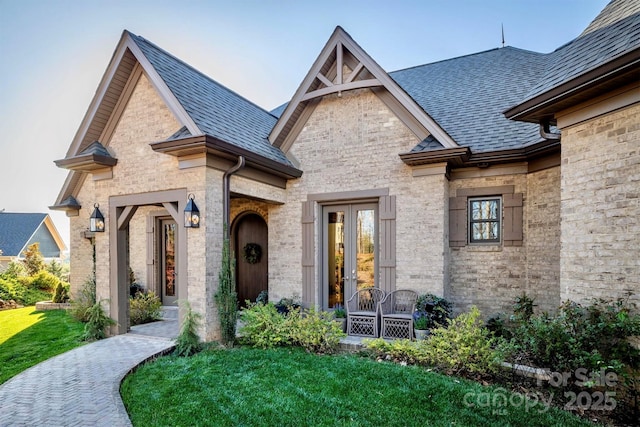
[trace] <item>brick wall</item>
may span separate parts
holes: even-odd
[[[526,242],[524,246],[482,245],[449,248],[450,253],[449,266],[450,282],[448,296],[454,304],[454,310],[458,313],[469,309],[470,305],[476,305],[485,317],[503,311],[508,311],[512,305],[514,298],[521,294],[526,288]],[[450,192],[452,196],[460,189],[513,185],[516,193],[523,193],[524,202],[527,206],[527,178],[526,174],[461,179],[450,181]],[[526,208],[523,215],[526,222],[527,219]]]
[[[639,301],[640,287],[640,121],[640,104],[632,106],[562,129],[562,219],[561,298],[582,301],[595,297],[618,298],[630,291],[635,292],[635,300]]]
[[[560,166],[527,175],[527,194],[525,232],[526,240],[527,274],[526,293],[530,296],[535,298],[539,310],[553,311],[561,304],[560,292]]]
[[[302,178],[288,182],[286,204],[269,206],[270,259],[269,272],[270,299],[275,300],[301,293],[301,205],[307,198],[307,194],[366,190],[389,188],[389,195],[397,195],[396,227],[397,237],[397,288],[409,288],[421,292],[432,292],[442,295],[444,275],[444,253],[443,240],[445,225],[442,208],[448,198],[444,174],[413,178],[412,170],[401,161],[397,154],[411,150],[419,141],[379,99],[368,90],[359,90],[326,97],[318,105],[290,150],[299,162],[304,173]],[[318,254],[318,222],[321,218],[316,218],[315,253]],[[316,261],[316,275],[320,269]],[[321,278],[316,277],[316,288]]]

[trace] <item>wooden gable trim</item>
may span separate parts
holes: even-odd
[[[404,110],[414,117],[419,127],[414,123],[410,128],[419,138],[431,134],[446,148],[458,147],[457,143],[378,65],[341,27],[337,27],[305,77],[269,135],[269,139],[272,144],[286,152],[291,147],[291,139],[295,139],[302,127],[296,123],[302,119],[305,123],[308,118],[302,116],[308,102],[332,93],[361,88],[371,88],[379,91],[383,88],[390,93]],[[342,65],[350,61],[344,56],[345,50],[357,61],[350,76],[344,81],[342,73]],[[364,79],[354,80],[362,75]],[[335,83],[332,78],[335,71]],[[387,98],[387,105],[392,104]],[[405,117],[404,121],[412,122]],[[394,105],[395,113],[398,105]],[[364,77],[365,71],[369,73]],[[289,134],[294,133],[293,137]]]
[[[81,124],[66,154],[66,159],[75,156],[79,153],[90,143],[95,140],[107,141],[104,137],[111,135],[134,87],[139,77],[136,73],[145,73],[151,83],[174,116],[184,126],[194,135],[202,133],[180,103],[157,73],[154,68],[137,45],[129,32],[125,30],[122,35]],[[65,181],[56,201],[55,205],[59,205],[66,198],[71,195],[75,196],[85,179],[85,175],[72,170]]]

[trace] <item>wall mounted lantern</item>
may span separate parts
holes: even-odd
[[[188,202],[185,208],[184,213],[184,226],[187,228],[198,228],[200,221],[200,213],[194,201],[194,195],[189,193],[188,198]]]
[[[90,232],[105,232],[105,223],[104,218],[102,214],[99,209],[99,204],[95,202],[94,206],[94,210],[90,218]]]

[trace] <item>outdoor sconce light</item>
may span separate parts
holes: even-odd
[[[187,228],[198,228],[200,220],[200,214],[198,209],[194,201],[194,195],[189,193],[188,198],[188,202],[185,208],[184,213],[184,226]]]
[[[105,223],[104,218],[102,214],[99,209],[99,204],[95,202],[94,206],[94,210],[90,218],[90,232],[105,232]]]

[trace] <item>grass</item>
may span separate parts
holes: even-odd
[[[0,311],[0,384],[28,368],[42,361],[82,345],[80,338],[84,329],[84,325],[74,319],[64,310],[36,311],[34,306],[17,309]]]
[[[164,357],[142,366],[124,380],[120,391],[134,426],[176,426],[199,425],[234,426],[387,426],[432,425],[439,426],[466,425],[501,426],[581,426],[590,424],[564,411],[530,403],[501,389],[487,388],[475,383],[428,372],[423,368],[384,363],[352,355],[318,356],[296,349],[261,350],[245,348],[227,350],[209,350],[190,358]],[[504,398],[512,404],[501,406],[495,396]],[[481,396],[490,396],[488,401]]]

